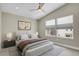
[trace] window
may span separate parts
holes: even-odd
[[[64,24],[69,24],[73,23],[73,15],[69,15],[71,16],[61,17],[63,18],[57,18],[57,25]]]
[[[45,22],[45,24],[46,26],[55,25],[55,19],[51,20],[49,20]]]
[[[56,28],[57,33],[57,37],[60,38],[66,38],[73,39],[73,15],[69,15],[71,16],[61,17],[63,18],[57,18],[57,30]]]
[[[45,35],[48,36],[56,36],[55,23],[55,19],[51,19],[53,20],[49,20],[45,22],[46,30],[45,31]]]
[[[60,38],[66,38],[73,39],[73,29],[57,29],[57,37]]]
[[[56,30],[51,28],[45,30],[45,35],[48,36],[55,37],[56,35]]]
[[[64,17],[58,18],[51,20],[45,22],[46,27],[45,34],[47,36],[53,36],[58,38],[62,38],[73,39],[73,15],[68,15],[70,16],[66,16]]]

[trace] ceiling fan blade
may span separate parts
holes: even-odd
[[[39,3],[37,9],[42,9],[43,5],[45,4],[43,3]]]
[[[42,7],[43,7],[44,3],[39,3],[39,6]]]
[[[45,10],[41,9],[42,12],[45,12]]]
[[[39,3],[38,6],[38,8],[29,10],[32,11],[39,11],[40,10],[44,12],[44,10],[42,8],[44,4],[45,3]]]

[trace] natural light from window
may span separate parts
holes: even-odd
[[[69,24],[73,23],[73,15],[70,15],[65,17],[59,18],[57,18],[57,24]]]
[[[45,22],[45,24],[46,26],[55,25],[55,19],[51,20],[49,20]]]
[[[45,24],[46,28],[45,33],[46,36],[50,36],[60,38],[73,39],[74,38],[73,35],[74,30],[73,29],[73,15],[68,15],[70,16],[66,16],[64,17],[58,18],[51,20],[46,21]]]

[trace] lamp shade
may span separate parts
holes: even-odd
[[[7,33],[6,37],[7,35],[7,38],[11,39],[13,34],[11,33]]]
[[[38,32],[36,32],[36,35],[38,35]]]

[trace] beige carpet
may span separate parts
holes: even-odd
[[[56,45],[55,46],[54,44],[53,49],[50,50],[42,55],[43,56],[79,56],[79,51],[74,50],[66,48]],[[1,50],[0,52],[0,56],[19,56],[15,46],[14,47],[6,48]]]

